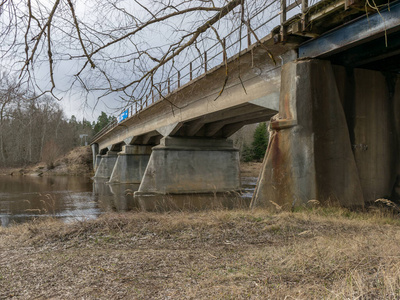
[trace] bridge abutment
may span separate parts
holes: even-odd
[[[115,165],[115,163],[117,159],[117,153],[119,152],[113,151],[108,151],[107,154],[101,156],[101,159],[96,171],[94,178],[110,178],[112,172]]]
[[[145,145],[126,145],[122,147],[122,151],[118,153],[118,157],[110,177],[109,183],[140,183],[144,174],[146,168],[148,164],[151,152],[151,146]]]
[[[208,193],[212,194],[240,190],[239,150],[233,147],[232,141],[224,139],[206,139],[171,137],[163,137],[159,146],[153,147],[149,162],[138,191],[135,193],[135,197],[143,197],[174,194],[181,195]]]
[[[352,149],[345,115],[331,64],[327,61],[311,60],[304,60],[288,63],[282,67],[280,102],[279,114],[272,118],[270,124],[270,141],[251,206],[256,207],[272,207],[278,205],[286,209],[303,205],[309,201],[315,199],[323,203],[332,202],[337,202],[345,206],[364,206],[363,194]]]

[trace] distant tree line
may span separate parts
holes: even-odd
[[[69,119],[66,118],[62,109],[57,100],[49,96],[36,97],[14,81],[3,75],[0,78],[0,167],[13,166],[22,166],[43,161],[51,165],[57,157],[67,152],[77,146],[82,145],[84,141],[79,136],[83,134],[87,135],[86,140],[89,142],[93,135],[108,123],[112,118],[102,112],[97,121],[91,123],[85,120],[78,121],[74,115]]]
[[[250,146],[244,143],[241,157],[242,160],[247,162],[250,161],[262,161],[265,155],[268,145],[269,139],[269,135],[266,123],[262,122],[257,125],[253,134],[253,140]]]

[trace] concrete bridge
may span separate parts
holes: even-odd
[[[247,124],[270,120],[270,141],[252,203],[253,208],[278,205],[288,208],[302,205],[313,199],[323,202],[337,202],[345,206],[361,206],[382,197],[400,197],[400,77],[400,4],[394,1],[380,8],[379,13],[360,2],[349,0],[320,1],[312,7],[304,0],[299,7],[296,2],[290,4],[285,0],[281,2],[280,22],[272,32],[229,59],[221,57],[221,64],[208,71],[206,66],[204,74],[183,84],[178,81],[178,88],[157,100],[137,103],[128,110],[128,118],[118,123],[114,122],[94,138],[91,144],[95,163],[95,178],[107,178],[110,183],[138,183],[139,189],[134,196],[142,198],[175,194],[183,195],[230,192],[240,190],[239,153],[227,138]],[[285,16],[297,7],[299,13],[289,19]]]

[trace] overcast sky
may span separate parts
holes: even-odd
[[[105,91],[93,91],[88,93],[81,87],[92,85],[102,88],[107,87],[107,81],[102,77],[100,69],[106,70],[112,81],[115,85],[128,83],[145,72],[144,63],[149,67],[156,63],[144,55],[139,63],[130,57],[137,49],[147,49],[153,57],[161,58],[170,43],[177,40],[182,35],[187,33],[186,28],[197,28],[217,12],[194,12],[183,17],[174,17],[165,23],[153,25],[146,30],[109,48],[107,52],[97,54],[96,69],[86,67],[82,75],[82,81],[74,81],[74,76],[84,64],[86,59],[71,56],[82,55],[82,50],[76,38],[72,17],[67,17],[70,12],[66,1],[61,1],[62,5],[59,14],[54,17],[52,29],[52,47],[54,63],[54,78],[56,86],[54,93],[58,98],[62,99],[60,103],[69,119],[73,114],[80,120],[84,118],[90,121],[95,121],[102,111],[116,115],[127,103],[120,98],[128,95],[114,93],[101,98]],[[84,39],[89,39],[93,42],[86,47],[94,49],[134,29],[133,20],[130,15],[140,16],[147,21],[151,16],[145,9],[153,10],[157,5],[156,1],[143,0],[139,1],[143,7],[131,0],[87,0],[85,1],[75,1],[75,8],[78,18],[85,22],[80,25]],[[33,70],[36,83],[43,90],[51,88],[47,50],[46,37],[39,48],[41,54],[36,58]],[[20,25],[17,39],[20,46],[14,55],[6,55],[0,63],[4,66],[12,66],[13,71],[19,71],[22,67],[21,63],[14,64],[19,60],[22,64],[25,56],[24,37],[26,21]],[[187,52],[183,52],[174,60],[177,67],[188,63],[193,57],[198,55],[197,49],[207,48],[211,45],[218,42],[213,32],[209,29],[208,35],[204,35],[197,45]],[[214,25],[222,38],[240,23],[239,11],[229,15]],[[264,8],[268,3],[278,3],[272,0],[255,0],[248,2],[247,10]],[[54,2],[50,0],[32,0],[33,5],[41,5],[46,4],[48,8],[41,7],[41,12],[47,9],[47,16]],[[180,9],[199,3],[204,5],[204,1],[188,1],[170,0],[172,4],[184,4]],[[40,28],[38,27],[28,38],[32,48]],[[20,11],[25,15],[27,10],[25,0],[15,0],[20,6]],[[260,38],[266,35],[275,25],[260,29]],[[1,17],[1,33],[7,23],[7,15],[3,13]],[[210,68],[222,62],[222,55],[218,55],[216,59],[210,63]],[[238,41],[238,35],[232,35],[226,44]],[[215,0],[216,5],[221,6],[228,3],[224,0]],[[275,15],[280,6],[268,8]],[[228,56],[235,54],[239,49],[232,47]],[[6,42],[0,45],[3,54],[6,48]],[[269,16],[264,14],[256,17],[265,20]],[[213,51],[222,51],[222,46],[218,45]],[[166,80],[165,75],[159,74],[158,79]],[[115,2],[119,9],[112,8]],[[202,63],[200,58],[194,65]],[[212,57],[213,53],[209,52],[207,57]],[[11,29],[9,36],[13,37]],[[247,45],[243,42],[242,48]],[[246,40],[244,32],[242,37]],[[31,26],[36,26],[34,21]]]

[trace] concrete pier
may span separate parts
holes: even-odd
[[[148,164],[151,152],[151,146],[131,145],[124,145],[121,152],[118,153],[118,157],[110,177],[109,183],[141,183],[145,170]]]
[[[95,172],[97,169],[98,164],[97,163],[97,156],[99,153],[99,145],[97,144],[92,144],[91,147],[93,159],[93,168]]]
[[[98,166],[94,177],[97,178],[110,178],[112,172],[115,165],[115,163],[117,159],[117,152],[113,151],[108,151],[107,154],[101,156],[101,160]]]
[[[100,164],[102,156],[101,154],[97,154],[94,159],[95,159],[94,162],[94,172],[96,172],[98,168],[98,167]]]
[[[348,75],[348,80],[353,81],[352,92],[354,96],[352,109],[350,110],[349,127],[352,137],[352,146],[365,202],[371,202],[379,198],[390,198],[396,181],[397,169],[397,162],[400,157],[397,145],[398,135],[395,122],[399,115],[400,111],[395,109],[400,100],[400,94],[395,93],[395,82],[386,78],[381,72],[368,70],[355,69],[353,73]]]
[[[279,114],[272,119],[270,123],[271,136],[268,148],[251,206],[256,207],[273,207],[277,204],[285,209],[304,205],[310,200],[316,199],[322,203],[337,202],[344,206],[364,206],[363,196],[357,168],[352,151],[345,114],[341,102],[331,64],[327,61],[311,60],[304,60],[285,64],[282,69]]]
[[[160,146],[153,147],[149,163],[138,191],[135,193],[135,197],[155,195],[206,193],[214,194],[212,193],[228,192],[240,189],[239,150],[234,148],[232,142],[225,139],[205,139],[170,137],[166,137],[161,140]]]

